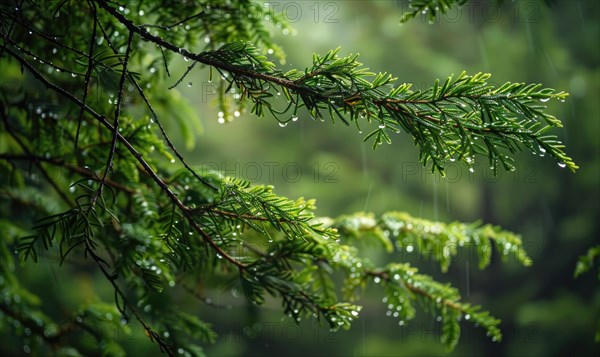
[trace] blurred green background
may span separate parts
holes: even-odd
[[[231,123],[219,124],[205,71],[194,74],[194,86],[180,91],[198,107],[205,130],[192,154],[198,164],[203,163],[257,183],[274,184],[278,193],[293,197],[316,197],[320,215],[332,216],[364,210],[379,213],[397,209],[428,219],[473,221],[481,219],[522,234],[526,249],[535,262],[529,269],[510,261],[504,264],[496,259],[490,268],[480,272],[474,259],[466,253],[454,263],[447,275],[441,275],[435,264],[404,255],[375,257],[381,261],[408,260],[445,282],[451,282],[460,289],[466,301],[483,305],[503,321],[503,343],[490,342],[482,331],[465,323],[458,348],[449,355],[589,355],[599,347],[593,341],[600,308],[600,291],[595,271],[573,280],[576,259],[600,239],[600,172],[599,41],[600,5],[595,1],[566,1],[550,3],[532,0],[503,3],[471,1],[430,24],[419,16],[401,27],[399,23],[406,1],[319,1],[269,2],[273,10],[286,16],[297,30],[297,35],[278,33],[277,38],[288,56],[283,68],[303,68],[310,64],[312,53],[322,53],[341,45],[341,54],[360,53],[360,60],[375,72],[386,71],[419,89],[428,89],[436,79],[466,71],[471,74],[481,71],[493,73],[492,82],[534,82],[572,94],[565,103],[552,103],[549,110],[564,122],[564,129],[555,130],[581,168],[575,175],[558,167],[552,159],[521,154],[516,172],[503,172],[495,179],[483,159],[472,174],[462,165],[450,166],[446,180],[420,167],[411,137],[403,133],[393,136],[393,143],[373,151],[356,128],[337,123],[315,121],[305,114],[282,129],[273,118],[258,118],[245,112]],[[439,324],[426,313],[402,328],[395,319],[385,316],[386,306],[368,291],[362,315],[350,331],[333,334],[309,321],[298,327],[281,317],[277,304],[257,313],[237,299],[232,311],[202,311],[214,316],[215,328],[224,340],[207,350],[213,355],[254,354],[381,356],[445,355],[444,347],[439,343]],[[215,300],[229,301],[230,294],[214,295]]]
[[[371,252],[378,266],[390,261],[409,261],[424,272],[459,288],[466,302],[481,305],[502,320],[503,342],[492,343],[481,329],[464,323],[459,346],[449,354],[440,342],[440,325],[430,314],[421,311],[415,320],[399,327],[396,319],[387,317],[380,291],[368,291],[360,302],[365,308],[351,330],[334,333],[308,319],[299,325],[284,317],[276,299],[259,309],[228,288],[203,293],[223,309],[199,303],[183,293],[171,301],[212,324],[219,337],[217,344],[205,347],[209,356],[285,355],[290,356],[415,356],[514,355],[539,356],[590,355],[600,346],[592,341],[600,315],[600,289],[596,270],[574,279],[575,260],[600,238],[600,67],[600,1],[557,1],[525,0],[514,2],[469,1],[461,9],[454,9],[431,24],[419,16],[400,27],[399,22],[407,3],[402,1],[271,1],[266,5],[290,21],[297,31],[285,34],[274,24],[275,37],[288,56],[281,68],[303,68],[310,65],[313,52],[322,54],[341,45],[340,54],[360,53],[360,60],[375,72],[387,71],[417,89],[428,89],[435,81],[466,70],[470,75],[480,71],[492,73],[491,83],[534,82],[572,94],[564,103],[550,103],[549,111],[564,122],[564,128],[553,131],[566,143],[567,151],[581,168],[575,175],[560,167],[550,158],[519,154],[516,172],[502,172],[495,178],[482,157],[472,173],[463,165],[450,165],[445,179],[422,168],[417,160],[418,150],[407,133],[394,134],[392,145],[382,145],[374,152],[362,139],[370,129],[364,126],[362,135],[356,128],[314,120],[307,114],[281,128],[273,117],[258,118],[244,111],[230,123],[218,124],[215,83],[209,83],[207,69],[195,70],[178,91],[196,109],[204,130],[193,149],[182,152],[191,162],[260,184],[274,184],[277,193],[290,197],[317,198],[318,214],[329,217],[363,210],[380,214],[391,210],[405,211],[417,217],[446,221],[475,221],[480,219],[523,235],[524,246],[535,264],[526,268],[510,260],[504,263],[494,258],[490,267],[480,272],[475,256],[465,250],[446,274],[441,274],[437,265],[404,252],[393,255]],[[60,315],[77,302],[99,295],[108,303],[114,300],[102,277],[42,260],[40,270],[26,276],[34,293],[53,296],[43,301]],[[132,333],[118,337],[131,355],[155,355],[158,348],[150,343],[141,328],[132,324]],[[165,91],[187,67],[183,59],[171,78],[164,82]],[[184,146],[178,127],[173,122],[167,130]]]

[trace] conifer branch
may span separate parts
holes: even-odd
[[[533,263],[523,248],[521,238],[513,233],[505,231],[490,224],[482,225],[478,222],[467,224],[459,222],[445,223],[432,221],[413,217],[403,212],[387,212],[377,219],[372,214],[360,213],[339,217],[333,220],[325,220],[323,225],[334,227],[339,233],[347,239],[358,241],[368,239],[377,240],[389,253],[395,249],[409,253],[417,253],[427,258],[431,258],[439,262],[442,271],[446,272],[451,264],[451,260],[458,255],[460,250],[473,249],[479,260],[480,269],[487,267],[491,261],[493,245],[500,252],[503,260],[507,259],[510,254],[523,265],[528,266]]]
[[[448,161],[463,160],[473,169],[476,155],[485,155],[495,174],[501,165],[507,170],[515,170],[514,159],[508,155],[524,149],[543,157],[547,152],[563,167],[567,167],[574,172],[579,167],[563,151],[564,146],[555,135],[545,134],[550,128],[563,126],[559,120],[544,111],[546,102],[552,99],[563,100],[568,94],[534,84],[508,82],[498,87],[488,84],[489,74],[480,73],[470,76],[463,72],[456,78],[450,77],[442,83],[438,81],[430,89],[412,91],[409,85],[391,86],[395,79],[387,73],[371,73],[357,61],[357,55],[338,57],[336,49],[323,56],[314,55],[312,68],[302,71],[294,70],[283,73],[277,69],[249,43],[227,44],[214,51],[195,53],[171,43],[139,26],[102,0],[97,0],[100,7],[112,15],[130,31],[138,33],[143,39],[185,57],[229,73],[225,79],[231,87],[235,86],[242,90],[242,98],[247,97],[254,103],[252,112],[260,116],[264,115],[266,109],[278,119],[290,109],[294,119],[300,107],[305,107],[313,118],[323,118],[323,113],[328,112],[332,119],[338,118],[347,124],[354,122],[360,129],[361,121],[376,122],[380,126],[365,137],[365,141],[371,139],[375,148],[384,142],[391,142],[390,133],[398,133],[403,130],[412,135],[420,151],[420,159],[424,165],[431,163],[431,171],[437,170],[444,176],[444,168]],[[273,86],[278,86],[290,103],[281,113],[272,107]],[[284,123],[291,119],[278,120]]]

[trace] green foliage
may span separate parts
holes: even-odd
[[[382,242],[387,251],[391,251],[394,245],[399,250],[405,250],[410,254],[414,250],[425,257],[432,257],[439,262],[443,272],[447,271],[453,257],[457,255],[459,249],[465,249],[474,248],[479,259],[479,265],[482,270],[489,265],[492,252],[492,243],[500,253],[505,261],[510,254],[517,260],[527,266],[531,264],[531,260],[523,249],[521,239],[514,234],[488,224],[483,226],[479,223],[467,224],[456,222],[447,224],[413,217],[403,212],[390,212],[383,215],[380,220],[375,220],[371,214],[357,214],[340,218],[335,225],[338,231],[350,238],[356,238],[367,237]]]
[[[452,76],[425,90],[411,90],[408,84],[393,85],[394,77],[385,73],[374,74],[357,62],[357,55],[340,57],[337,50],[314,56],[311,68],[281,72],[264,54],[284,55],[270,39],[266,9],[250,1],[225,2],[219,1],[183,2],[168,7],[163,1],[129,2],[126,8],[104,0],[71,2],[47,1],[0,4],[2,43],[0,49],[3,77],[0,107],[2,149],[0,161],[4,173],[0,190],[3,241],[0,285],[2,320],[15,327],[9,332],[33,343],[29,347],[42,355],[52,349],[66,355],[94,354],[123,355],[126,350],[114,336],[115,330],[128,334],[132,326],[141,326],[149,340],[167,354],[203,355],[201,344],[215,343],[217,337],[209,322],[170,303],[181,293],[197,294],[193,286],[211,291],[226,286],[243,293],[250,304],[266,305],[270,296],[280,301],[283,314],[298,322],[303,318],[317,318],[332,330],[349,329],[363,308],[357,304],[366,288],[379,286],[390,315],[399,318],[399,325],[415,317],[417,305],[443,323],[441,341],[451,350],[459,341],[461,319],[480,325],[495,342],[501,339],[498,320],[477,306],[462,302],[458,289],[438,281],[401,261],[379,267],[361,255],[355,245],[359,239],[380,244],[386,252],[414,250],[437,261],[445,272],[461,248],[474,247],[482,269],[489,264],[493,245],[506,257],[510,254],[526,266],[531,263],[516,235],[490,225],[434,222],[391,211],[376,219],[366,212],[333,219],[315,216],[314,199],[290,199],[274,194],[272,186],[258,185],[189,165],[168,136],[170,121],[181,128],[187,148],[193,145],[192,129],[200,131],[199,120],[179,96],[177,87],[198,64],[210,66],[211,75],[219,73],[221,121],[230,120],[232,106],[252,105],[250,112],[260,116],[270,113],[282,124],[297,120],[301,110],[322,121],[327,117],[360,127],[374,123],[378,126],[365,137],[377,146],[404,129],[419,147],[421,163],[441,172],[448,161],[461,160],[472,166],[476,154],[487,156],[492,168],[514,169],[512,154],[524,149],[539,155],[546,153],[574,172],[577,167],[554,136],[545,132],[562,124],[542,104],[551,99],[564,100],[566,93],[522,83],[492,86],[488,74]],[[109,287],[113,304],[98,296],[69,312],[68,322],[56,322],[47,316],[43,300],[20,283],[16,259],[26,268],[47,256],[56,256],[62,268],[83,267]],[[192,63],[169,90],[158,86],[178,60]],[[416,8],[443,12],[451,2],[429,2]],[[69,338],[75,327],[93,335],[93,342]],[[288,26],[276,18],[275,27]]]
[[[447,13],[453,6],[461,6],[467,2],[467,0],[409,0],[407,3],[409,11],[403,14],[401,19],[401,23],[406,23],[411,19],[419,15],[423,15],[426,17],[428,22],[433,23],[438,15]]]
[[[576,277],[588,271],[594,267],[595,261],[600,255],[600,245],[599,245],[589,248],[585,255],[580,256],[577,263],[574,275]],[[598,277],[600,280],[600,271]]]
[[[357,61],[358,55],[337,57],[338,50],[330,51],[325,56],[313,55],[313,66],[302,71],[292,70],[282,74],[249,43],[226,44],[216,51],[190,56],[219,70],[227,86],[226,92],[238,93],[242,101],[247,98],[253,102],[251,112],[262,117],[268,111],[283,125],[298,119],[298,111],[304,107],[313,118],[324,120],[324,113],[349,125],[353,121],[359,130],[364,122],[375,122],[379,125],[365,137],[365,141],[372,140],[374,149],[384,142],[391,143],[391,135],[404,131],[411,134],[420,150],[419,158],[425,166],[431,161],[431,171],[439,170],[444,176],[444,166],[449,161],[465,161],[471,168],[475,162],[475,155],[486,155],[493,172],[497,173],[500,164],[507,170],[515,170],[514,159],[510,156],[521,150],[527,150],[542,157],[547,153],[558,161],[559,166],[575,171],[578,167],[563,151],[564,146],[555,135],[547,135],[549,128],[563,126],[558,119],[544,111],[546,102],[552,99],[564,100],[567,94],[542,87],[538,84],[506,83],[497,87],[488,83],[489,74],[480,73],[470,76],[463,72],[455,79],[451,76],[442,83],[437,80],[431,89],[412,91],[410,83],[392,87],[395,78],[388,74],[371,72]],[[289,104],[282,109],[275,109],[273,101],[273,86],[279,87],[277,94],[283,93]]]
[[[593,268],[594,264],[595,264],[597,259],[600,254],[600,245],[596,245],[588,249],[585,255],[580,256],[577,262],[574,274],[575,277],[577,277]],[[595,342],[600,343],[600,318],[597,323],[595,338]],[[600,281],[600,267],[599,269],[598,276],[597,276]]]

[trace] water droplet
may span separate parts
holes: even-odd
[[[374,278],[374,283],[379,284],[381,282],[381,278],[377,276]]]
[[[551,99],[549,98],[541,98],[540,101],[543,102],[547,102]]]
[[[140,10],[138,13],[139,16],[144,16],[144,14],[145,14],[143,10]]]
[[[186,62],[190,60],[189,58],[184,56],[184,61],[186,61]]]
[[[475,168],[471,167],[469,168],[469,172],[474,173],[474,169]]]
[[[406,248],[406,251],[409,253],[413,252],[414,248],[412,245],[408,245]]]
[[[53,48],[52,51],[53,54],[56,54],[57,53],[57,49],[55,48]]]
[[[224,113],[220,111],[219,113],[218,111],[218,117],[221,118],[224,116]]]
[[[267,50],[268,55],[269,54],[273,54],[274,52],[274,50],[270,48]]]
[[[565,168],[566,166],[566,164],[562,162],[558,163],[558,166],[562,168]]]
[[[469,320],[471,316],[469,315],[471,314],[466,314],[465,316],[465,320]]]
[[[298,116],[294,115],[294,117],[293,115],[291,119],[294,123],[295,122],[298,120]]]
[[[239,117],[240,116],[240,112],[239,111],[235,111],[234,114],[235,117]]]
[[[378,127],[381,129],[385,128],[385,124],[380,124]]]
[[[404,320],[400,320],[398,324],[400,325],[398,326],[404,326],[405,323]]]
[[[286,122],[280,122],[279,125],[281,127],[286,127],[288,123]]]
[[[171,159],[170,161],[171,163],[175,163],[175,159]]]

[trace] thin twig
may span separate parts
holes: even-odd
[[[93,17],[94,19],[92,31],[89,42],[88,59],[88,66],[85,75],[83,92],[82,103],[86,103],[88,92],[88,88],[91,77],[94,62],[93,58],[94,48],[96,41],[96,35],[98,20],[95,4],[88,2],[92,11]],[[73,152],[78,153],[78,147],[77,149],[81,125],[83,118],[84,109],[85,108],[81,107],[78,117],[78,121],[74,145],[75,151]]]
[[[70,171],[89,178],[100,180],[100,178],[94,171],[78,166],[69,164],[60,158],[52,157],[45,157],[37,155],[25,154],[0,153],[0,158],[9,161],[15,160],[18,161],[44,162],[53,165],[66,168]],[[115,181],[106,178],[106,184],[125,192],[132,194],[137,193],[138,190],[121,184]]]
[[[7,115],[6,115],[3,101],[0,101],[0,115],[5,126],[7,131],[19,145],[23,151],[30,155],[32,155],[28,148],[25,144],[16,134],[12,129],[8,121]],[[36,162],[36,165],[42,174],[59,196],[69,207],[72,203],[70,199],[66,195],[58,186],[39,162]]]
[[[113,138],[111,144],[111,146],[104,173],[100,181],[97,193],[92,200],[92,206],[93,206],[98,196],[102,195],[103,188],[109,171],[111,170],[116,149],[119,126],[119,121],[121,110],[121,106],[123,98],[123,93],[125,82],[127,75],[127,69],[134,33],[130,32],[129,34],[127,47],[124,59],[122,63],[123,68],[118,91],[113,128]],[[81,105],[84,105],[83,101]]]

